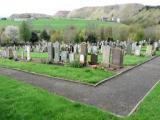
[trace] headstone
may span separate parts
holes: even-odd
[[[123,50],[120,48],[112,48],[112,62],[111,67],[115,69],[121,69],[119,68],[123,67]]]
[[[158,50],[158,42],[154,42],[154,50]]]
[[[31,59],[30,50],[30,46],[27,46],[27,61],[30,61]]]
[[[48,45],[48,58],[49,62],[52,62],[54,57],[54,53],[53,44],[50,42]]]
[[[92,51],[92,47],[88,42],[88,47],[87,47],[88,49],[88,53],[91,53]]]
[[[132,43],[132,53],[135,54],[136,43]]]
[[[7,48],[6,51],[6,57],[9,59],[13,59],[14,55],[13,57],[13,50],[11,48]]]
[[[98,55],[94,54],[91,54],[91,60],[90,64],[92,65],[96,65],[98,61]]]
[[[146,51],[146,56],[152,56],[153,51],[151,50],[153,50],[153,46],[152,45],[148,45]]]
[[[75,44],[74,47],[74,52],[75,54],[78,53],[78,44]]]
[[[105,67],[109,67],[110,61],[110,56],[111,50],[110,46],[103,46],[102,49],[102,63]]]
[[[127,46],[126,50],[126,54],[131,55],[132,53],[132,44],[128,43]]]
[[[80,54],[85,55],[87,55],[87,44],[84,42],[82,42],[80,46]]]
[[[87,63],[90,64],[91,62],[91,54],[88,54],[87,57]]]
[[[135,49],[135,53],[133,53],[137,56],[140,56],[141,52],[141,46],[136,46]]]
[[[70,53],[69,56],[69,60],[70,64],[72,62],[74,62],[75,58],[75,57],[74,53]]]
[[[68,61],[67,57],[68,55],[68,51],[62,51],[61,54],[61,61],[66,63]]]
[[[97,46],[93,46],[92,48],[92,52],[93,54],[97,54]]]
[[[17,51],[15,49],[13,52],[14,60],[18,60]]]
[[[24,60],[24,51],[22,51],[21,55],[21,59]]]
[[[82,53],[80,56],[80,62],[81,64],[85,64],[85,57]]]
[[[60,61],[60,46],[59,42],[55,42],[53,46],[54,46],[54,62],[56,62],[56,63]]]
[[[80,63],[83,63],[85,65],[86,64],[87,56],[87,43],[83,42],[82,42],[80,46]]]

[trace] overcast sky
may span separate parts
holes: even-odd
[[[8,16],[14,13],[43,13],[52,15],[56,12],[60,10],[71,10],[76,9],[81,7],[90,6],[99,6],[112,5],[116,4],[133,3],[140,3],[146,5],[160,5],[160,0],[0,0],[1,1],[0,8],[0,16]]]

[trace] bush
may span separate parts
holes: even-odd
[[[70,67],[78,68],[82,68],[84,66],[78,61],[74,61],[70,63],[69,64]]]

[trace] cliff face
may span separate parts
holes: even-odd
[[[73,11],[69,13],[68,17],[74,18],[75,17],[80,18],[95,19],[103,17],[111,18],[114,17],[118,17],[122,19],[123,20],[125,20],[129,18],[130,17],[131,17],[136,14],[142,9],[146,6],[139,4],[124,4],[122,5],[116,5],[110,6],[94,7],[86,7],[75,10],[73,10]]]
[[[114,17],[120,18],[121,20],[121,22],[129,24],[133,23],[137,23],[141,24],[145,26],[151,25],[155,25],[160,24],[160,6],[146,6],[139,4],[124,4],[120,5],[107,6],[97,7],[86,7],[74,10],[70,12],[67,16],[67,17],[71,18],[75,18],[92,19],[100,19],[103,17],[105,17],[111,20]]]

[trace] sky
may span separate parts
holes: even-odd
[[[42,13],[52,15],[54,15],[57,11],[62,10],[72,10],[83,7],[88,6],[100,6],[113,5],[117,4],[134,3],[140,3],[146,5],[151,5],[155,6],[160,5],[160,0],[0,0],[1,1],[0,8],[0,17],[5,16],[7,17],[14,13]]]

